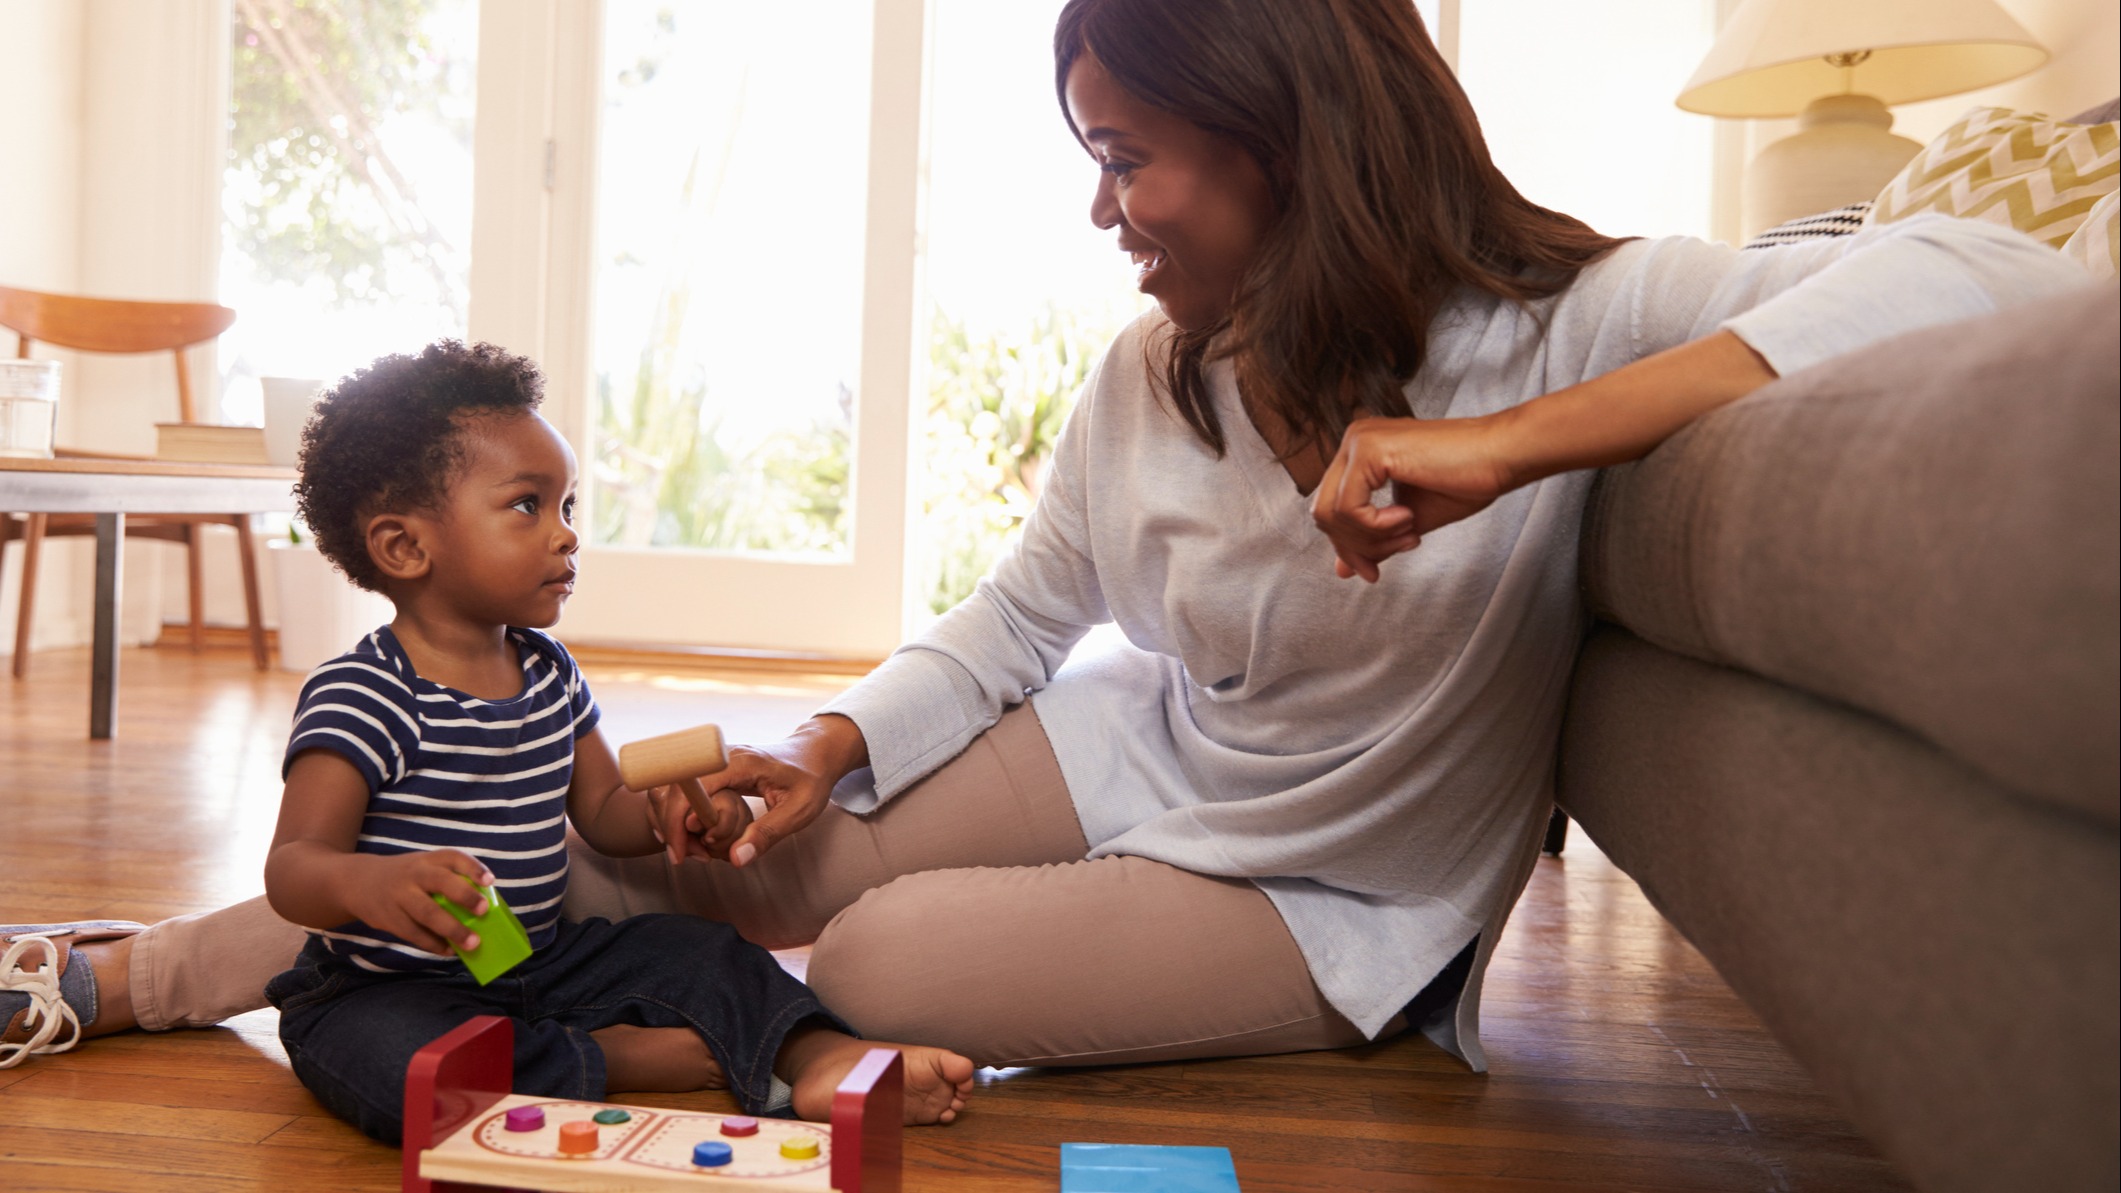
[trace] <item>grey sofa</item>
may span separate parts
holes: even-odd
[[[1561,805],[1691,941],[1898,1167],[1924,1190],[2111,1190],[2121,1183],[2121,751],[2121,446],[2121,300],[2111,283],[1995,316],[1915,333],[1787,378],[1700,422],[1644,460],[1601,476],[1587,516],[1583,579],[1598,619],[1575,676],[1557,780]]]

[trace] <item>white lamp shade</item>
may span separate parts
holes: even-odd
[[[2021,25],[1992,0],[1743,0],[1678,98],[1677,105],[1684,110],[1721,117],[1777,117],[1797,114],[1814,98],[1851,91],[1875,97],[1889,105],[1949,95],[2016,77],[2041,65],[2050,55]],[[1825,56],[1869,51],[1869,57],[1852,67],[1831,66]]]

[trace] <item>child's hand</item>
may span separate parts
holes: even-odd
[[[723,789],[706,795],[706,801],[713,813],[713,824],[703,828],[700,834],[701,842],[710,858],[726,861],[731,847],[753,820],[753,814],[748,802],[734,791]],[[699,817],[695,814],[690,823],[698,823]]]
[[[691,858],[726,860],[730,848],[754,817],[748,803],[733,791],[719,791],[709,794],[700,789],[695,780],[657,787],[647,792],[653,830],[664,843],[672,864]],[[701,808],[707,811],[707,823],[702,823]]]
[[[650,826],[657,839],[664,843],[666,857],[673,866],[687,859],[711,857],[700,836],[702,828],[685,793],[674,783],[651,788],[643,793],[647,798]]]
[[[354,918],[430,952],[447,955],[452,944],[467,951],[478,948],[479,936],[433,901],[432,895],[441,895],[476,917],[487,910],[487,901],[476,888],[493,884],[493,876],[483,864],[461,851],[445,849],[375,857],[373,863],[360,868],[357,889],[346,891],[343,902]]]

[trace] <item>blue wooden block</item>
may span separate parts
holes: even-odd
[[[1125,1145],[1082,1143],[1061,1144],[1061,1193],[1240,1193],[1231,1153],[1223,1147]]]

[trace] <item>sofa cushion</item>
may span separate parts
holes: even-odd
[[[2116,1113],[2121,1104],[2121,1046],[2114,1007],[2121,996],[2116,832],[2052,805],[2012,797],[1930,744],[1880,720],[1741,672],[1681,658],[1608,626],[1591,637],[1576,671],[1560,754],[1560,799],[1582,828],[1702,952],[1851,1118],[1927,1193],[2116,1189]]]
[[[1787,377],[1689,427],[1643,460],[1600,477],[1587,516],[1583,575],[1593,610],[1654,643],[1697,659],[1739,667],[1871,712],[1925,737],[2011,790],[2121,824],[2121,487],[2121,293],[2097,284],[1994,316],[1915,332]]]

